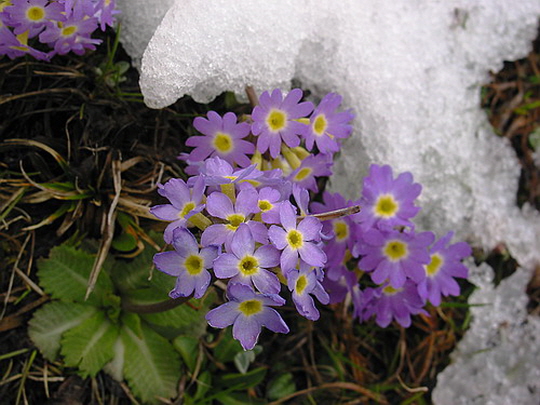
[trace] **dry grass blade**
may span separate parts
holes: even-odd
[[[275,401],[269,403],[268,405],[278,405],[288,401],[293,398],[303,395],[309,394],[316,391],[320,390],[337,389],[348,390],[357,392],[363,395],[379,404],[389,404],[385,398],[381,395],[371,391],[359,385],[353,383],[343,382],[336,382],[334,383],[329,383],[301,390]]]
[[[108,211],[105,223],[105,227],[99,249],[89,279],[85,299],[87,299],[95,287],[95,285],[103,264],[107,256],[111,246],[114,235],[114,227],[116,216],[116,207],[117,207],[122,189],[121,178],[121,160],[117,159],[113,159],[111,164],[112,168],[112,174],[115,194]]]

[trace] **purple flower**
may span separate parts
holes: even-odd
[[[301,187],[312,191],[316,193],[318,189],[315,177],[329,176],[333,173],[330,169],[333,163],[330,155],[319,154],[315,156],[311,155],[303,160],[300,166],[292,172],[287,178],[288,180]]]
[[[200,212],[205,207],[201,202],[205,187],[203,179],[197,180],[191,190],[183,180],[174,178],[162,185],[158,185],[158,193],[169,200],[171,204],[158,205],[151,208],[150,212],[158,218],[167,221],[173,221],[167,227],[164,232],[164,239],[166,243],[171,243],[174,229],[181,227],[187,227],[187,220],[193,215]]]
[[[260,215],[260,219],[267,224],[276,224],[280,222],[279,215],[282,198],[280,191],[277,190],[271,187],[263,187],[258,193],[258,200],[257,204],[260,211],[258,215]]]
[[[0,56],[5,55],[12,59],[28,54],[39,60],[49,61],[53,54],[39,51],[32,47],[27,45],[27,35],[23,33],[23,34],[16,36],[5,26],[0,26]]]
[[[255,180],[263,176],[263,172],[257,170],[254,164],[245,168],[236,170],[226,161],[217,156],[205,159],[204,166],[200,167],[200,172],[205,181],[206,186],[214,186],[226,184],[237,184],[243,181],[250,181]],[[188,184],[192,181],[193,177],[188,180]]]
[[[266,227],[262,223],[250,220],[250,216],[258,211],[257,201],[259,196],[254,188],[246,188],[239,192],[234,205],[228,196],[219,192],[215,192],[208,196],[206,204],[206,209],[209,214],[226,222],[214,224],[205,229],[201,237],[201,242],[203,246],[214,245],[222,245],[224,242],[229,252],[233,236],[241,223],[247,223],[256,241],[264,244],[268,243]]]
[[[346,138],[352,133],[352,126],[348,123],[354,118],[354,114],[349,110],[342,112],[335,112],[341,103],[342,97],[334,93],[329,93],[323,98],[310,117],[310,124],[304,136],[307,149],[311,151],[315,142],[320,152],[325,154],[339,151],[339,145],[336,138]]]
[[[258,151],[263,153],[269,150],[272,158],[276,158],[280,152],[282,139],[287,146],[292,147],[299,146],[300,140],[298,136],[304,134],[308,126],[295,120],[305,117],[313,110],[313,104],[310,102],[303,102],[299,103],[303,95],[302,89],[292,89],[283,100],[282,90],[274,89],[271,95],[267,92],[262,93],[259,100],[259,105],[254,108],[252,114],[253,123],[252,126],[252,133],[258,137],[257,146]]]
[[[235,114],[231,112],[226,113],[223,118],[213,111],[209,111],[207,114],[208,119],[200,117],[196,117],[193,124],[196,129],[206,136],[192,136],[187,139],[186,146],[196,147],[189,155],[189,160],[195,162],[204,160],[210,156],[218,156],[232,165],[237,164],[242,167],[248,167],[251,163],[246,154],[253,154],[255,149],[253,143],[243,140],[250,132],[250,125],[247,123],[237,123],[237,118]]]
[[[315,321],[319,319],[320,314],[314,303],[312,296],[313,294],[321,303],[327,305],[330,301],[330,297],[317,278],[316,272],[307,264],[300,264],[300,270],[294,269],[288,271],[286,276],[288,288],[292,293],[292,298],[298,312],[303,316],[310,320]]]
[[[98,22],[102,31],[105,31],[106,26],[113,27],[116,20],[115,15],[120,13],[120,11],[116,9],[116,4],[115,0],[99,0],[95,6],[95,12],[94,16],[98,18]]]
[[[282,226],[272,225],[268,231],[268,235],[272,243],[277,249],[282,250],[280,261],[282,271],[284,274],[297,266],[299,257],[308,264],[315,267],[323,267],[326,262],[326,255],[316,243],[320,241],[320,234],[322,227],[321,221],[313,217],[305,217],[297,226],[295,209],[290,202],[284,201],[281,206],[280,213],[280,220]]]
[[[340,276],[336,278],[336,280],[331,279],[325,276],[321,283],[325,290],[329,295],[330,299],[329,304],[343,302],[347,295],[352,290],[354,286],[358,286],[358,279],[357,275],[353,272],[345,269]]]
[[[227,291],[227,296],[229,301],[212,310],[207,313],[206,318],[209,325],[216,328],[224,328],[233,324],[233,337],[240,342],[245,351],[253,349],[258,339],[262,327],[264,326],[277,333],[288,333],[289,329],[277,311],[269,306],[282,306],[286,301],[278,295],[272,294],[256,294],[251,287],[241,284],[229,283]]]
[[[98,23],[97,18],[88,16],[85,12],[83,2],[79,2],[75,4],[71,14],[64,21],[48,25],[44,31],[39,36],[40,42],[49,44],[58,54],[63,55],[71,51],[78,55],[82,55],[88,49],[95,50],[95,45],[100,44],[101,40],[90,38],[91,34],[97,29]]]
[[[323,233],[326,235],[331,235],[331,237],[325,245],[324,250],[328,257],[328,261],[327,265],[338,265],[343,262],[347,249],[352,250],[356,240],[357,226],[350,217],[346,216],[330,220],[323,221]],[[348,201],[339,193],[332,194],[325,191],[323,194],[323,203],[315,202],[311,205],[314,213],[323,213],[357,205],[352,201]]]
[[[402,173],[394,181],[391,167],[387,165],[381,166],[371,164],[369,176],[365,178],[363,187],[362,196],[359,203],[362,208],[361,212],[356,214],[364,229],[375,226],[389,228],[396,226],[408,226],[413,227],[414,225],[409,219],[415,216],[421,208],[414,206],[414,201],[419,195],[421,191],[421,185],[413,182],[412,174],[408,172]]]
[[[175,251],[157,253],[154,257],[154,263],[159,270],[169,275],[177,277],[176,287],[169,294],[170,298],[187,297],[194,293],[194,298],[201,298],[207,290],[211,280],[211,275],[206,269],[211,268],[218,254],[218,246],[212,246],[206,247],[199,250],[198,244],[191,232],[184,228],[177,228],[173,234],[173,239],[172,243]]]
[[[430,232],[424,232],[416,234],[412,232],[401,232],[393,230],[387,232],[371,229],[363,235],[364,242],[357,245],[357,253],[363,256],[359,262],[358,267],[365,271],[372,271],[371,275],[372,281],[380,285],[388,279],[390,285],[394,288],[401,288],[409,277],[418,284],[427,277],[423,266],[428,264],[430,259],[427,247],[434,241],[434,234]]]
[[[262,293],[271,294],[278,294],[281,288],[280,282],[277,276],[266,269],[274,267],[279,265],[280,254],[272,245],[264,245],[255,250],[255,243],[249,227],[245,224],[241,224],[238,228],[233,237],[230,245],[231,253],[222,254],[214,263],[214,272],[217,278],[232,278],[229,282],[245,284],[250,286],[254,285],[256,289]]]
[[[30,39],[40,33],[51,20],[62,21],[65,19],[63,14],[64,8],[62,5],[56,2],[50,2],[47,0],[13,0],[12,5],[5,8],[4,11],[7,16],[7,23],[14,28],[13,32],[17,35],[23,34],[27,30]]]
[[[470,246],[464,242],[460,242],[447,246],[453,235],[453,231],[449,233],[434,243],[430,250],[430,263],[424,266],[427,277],[418,286],[419,295],[429,300],[435,306],[440,305],[441,299],[441,295],[446,296],[458,296],[460,293],[460,287],[454,278],[468,278],[468,268],[460,262],[472,253]]]
[[[383,328],[388,326],[394,318],[402,327],[409,327],[411,323],[410,315],[415,315],[421,313],[427,315],[426,311],[422,309],[424,302],[417,292],[416,284],[409,280],[401,288],[395,289],[389,285],[375,289],[369,288],[364,291],[365,306],[362,319],[367,321],[374,313],[376,316],[376,323]]]

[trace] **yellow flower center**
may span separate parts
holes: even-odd
[[[239,225],[245,221],[245,217],[243,215],[239,214],[233,214],[227,217],[227,221],[230,223],[226,225],[229,230],[236,231],[236,230],[239,226]]]
[[[187,202],[183,207],[182,210],[178,213],[178,217],[183,219],[187,215],[196,207],[195,203],[191,202]]]
[[[316,135],[319,136],[323,135],[328,125],[326,118],[323,114],[319,114],[321,115],[318,115],[313,124],[313,130]]]
[[[251,256],[246,256],[239,262],[238,266],[240,273],[244,276],[249,276],[257,273],[259,269],[258,261],[255,257]]]
[[[282,111],[273,109],[268,115],[267,120],[267,124],[269,128],[270,128],[272,132],[276,132],[281,130],[285,128],[286,124],[286,114]]]
[[[426,272],[428,276],[434,276],[438,273],[444,262],[444,259],[438,254],[436,253],[431,255],[431,259],[430,263],[426,266],[425,265]]]
[[[258,205],[259,209],[263,212],[266,212],[272,209],[273,208],[273,204],[266,200],[260,200],[258,201]]]
[[[342,241],[348,238],[349,234],[349,228],[347,224],[343,221],[335,221],[333,224],[334,231],[336,239],[341,242]]]
[[[381,195],[378,199],[374,207],[374,211],[376,215],[380,217],[389,218],[395,215],[399,208],[399,205],[392,195],[386,194],[388,195]]]
[[[288,243],[290,247],[294,249],[298,249],[303,246],[303,241],[302,234],[298,231],[293,229],[289,231],[286,237]]]
[[[383,288],[383,293],[386,295],[393,295],[397,293],[402,291],[403,289],[404,288],[399,288],[397,289],[392,287],[392,286],[389,285]]]
[[[307,278],[305,275],[301,275],[297,280],[295,285],[295,289],[297,293],[301,295],[307,286],[308,284]]]
[[[27,9],[27,18],[32,21],[39,21],[43,19],[45,15],[45,12],[43,8],[38,6],[33,6]]]
[[[247,300],[240,303],[238,308],[244,315],[249,316],[256,314],[262,311],[263,306],[261,302],[261,301],[254,299],[250,300]]]
[[[306,167],[301,169],[300,169],[293,179],[296,181],[301,181],[308,177],[312,172],[312,169],[308,167]]]
[[[201,256],[197,255],[189,255],[185,260],[184,265],[187,271],[190,275],[197,275],[202,272],[204,264],[204,260]]]
[[[398,261],[402,259],[408,255],[408,251],[407,246],[404,242],[398,240],[394,240],[386,243],[383,251],[386,257],[393,261]]]
[[[222,153],[226,154],[230,152],[233,148],[233,140],[229,134],[218,132],[215,136],[213,140],[213,145],[216,150]]]
[[[75,26],[67,26],[62,29],[62,36],[67,37],[72,35],[77,31],[77,27]]]

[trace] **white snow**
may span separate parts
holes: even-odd
[[[389,163],[397,171],[409,170],[424,187],[420,202],[423,207],[420,218],[422,228],[435,230],[439,235],[456,229],[456,237],[488,250],[503,242],[523,268],[498,289],[483,285],[485,298],[495,301],[502,314],[507,299],[512,307],[524,301],[522,286],[531,269],[540,261],[540,213],[526,205],[521,210],[515,204],[520,170],[515,154],[508,142],[494,135],[479,104],[481,85],[489,81],[488,72],[500,70],[503,60],[515,60],[526,55],[537,32],[540,4],[539,0],[453,0],[445,1],[419,0],[271,0],[180,0],[163,2],[156,14],[148,13],[157,2],[124,0],[119,3],[124,12],[123,41],[127,51],[139,58],[150,34],[157,27],[143,54],[140,84],[147,104],[155,109],[168,106],[187,93],[199,102],[208,102],[226,90],[242,94],[246,85],[252,85],[259,92],[277,87],[290,88],[293,78],[317,98],[330,91],[343,94],[345,107],[352,107],[357,114],[354,133],[338,159],[331,187],[350,197],[359,196],[362,177],[371,163]],[[496,363],[529,339],[524,335],[500,346],[502,355],[493,357],[491,369],[481,370],[487,378],[496,371]],[[444,378],[444,388],[456,390],[453,396],[463,398],[462,403],[475,403],[455,380]],[[470,335],[491,333],[498,326],[492,322],[474,321]],[[522,383],[502,373],[503,386]],[[460,347],[454,361],[460,364],[459,352],[467,356],[467,350]],[[537,377],[534,389],[540,393],[540,381]],[[477,317],[486,317],[489,313],[477,312]],[[523,395],[516,403],[528,403]],[[517,398],[511,391],[506,400]],[[467,372],[459,375],[467,381]]]

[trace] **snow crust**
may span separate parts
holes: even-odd
[[[526,307],[528,298],[524,291],[530,278],[530,273],[521,268],[494,288],[492,283],[484,275],[493,275],[492,269],[486,264],[482,264],[480,268],[469,267],[480,277],[475,281],[482,286],[469,297],[469,303],[475,305],[471,309],[473,319],[471,327],[452,354],[453,363],[437,376],[438,383],[433,395],[433,402],[438,405],[477,405],[537,404],[540,397],[540,370],[537,363],[540,358],[540,317],[527,315]]]
[[[489,81],[488,72],[501,70],[503,60],[516,60],[526,55],[536,34],[540,11],[540,0],[450,0],[445,2],[426,0],[341,0],[234,0],[173,0],[163,1],[119,0],[123,25],[122,40],[127,51],[138,61],[143,50],[140,85],[148,107],[165,108],[187,93],[200,102],[207,102],[225,91],[233,91],[242,96],[246,85],[251,85],[259,92],[277,87],[289,89],[293,80],[311,92],[314,100],[331,91],[344,95],[344,108],[353,108],[356,113],[354,134],[345,144],[336,164],[330,188],[352,198],[359,196],[362,180],[370,163],[389,164],[397,171],[409,170],[422,185],[420,228],[435,230],[440,237],[449,230],[456,230],[456,237],[488,250],[503,242],[523,268],[496,288],[490,283],[491,270],[487,264],[475,269],[479,291],[473,298],[493,305],[475,308],[473,325],[453,357],[455,364],[442,373],[434,397],[437,404],[454,399],[464,404],[489,403],[529,404],[531,392],[540,393],[538,354],[538,321],[529,319],[523,312],[526,300],[523,287],[532,268],[540,262],[540,214],[527,204],[521,210],[515,204],[520,170],[515,154],[507,140],[496,137],[479,105],[481,85]],[[482,398],[475,387],[466,387],[472,383],[493,391]],[[500,344],[492,344],[494,334],[501,337]],[[473,356],[472,351],[491,349]],[[522,377],[526,371],[535,381]],[[526,358],[526,351],[537,356]]]

